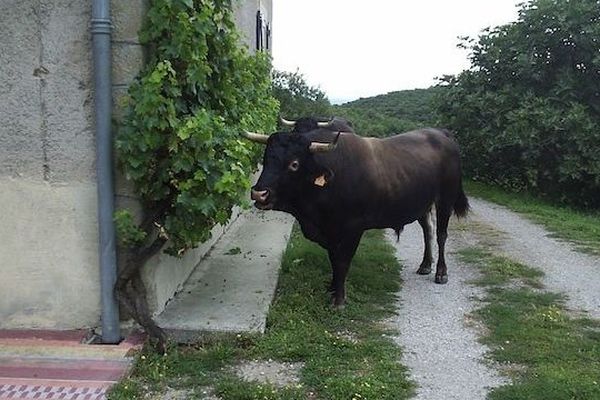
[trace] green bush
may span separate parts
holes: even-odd
[[[455,132],[463,149],[465,169],[472,178],[518,190],[525,189],[543,193],[565,202],[594,207],[600,206],[600,9],[594,0],[571,2],[556,0],[535,0],[521,6],[518,21],[485,32],[477,40],[465,39],[462,46],[471,50],[471,69],[460,74],[444,78],[441,91],[434,102],[440,124]]]

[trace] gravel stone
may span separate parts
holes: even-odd
[[[272,360],[263,360],[261,361],[255,360],[253,361],[247,361],[241,364],[236,367],[236,374],[241,378],[247,381],[254,381],[262,383],[269,383],[277,387],[282,387],[296,385],[300,383],[299,372],[304,363],[277,362]]]

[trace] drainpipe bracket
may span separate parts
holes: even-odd
[[[92,34],[106,34],[111,35],[113,26],[110,19],[102,18],[91,18],[91,26],[90,30]]]

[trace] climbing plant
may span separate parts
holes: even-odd
[[[250,185],[249,176],[257,162],[257,149],[239,136],[242,130],[271,131],[275,129],[278,101],[271,95],[270,58],[264,53],[252,55],[242,47],[233,21],[231,0],[152,0],[140,36],[148,51],[148,62],[138,79],[131,85],[124,117],[116,137],[118,160],[126,176],[134,185],[143,207],[141,222],[137,223],[128,210],[118,210],[115,218],[125,260],[116,287],[117,295],[135,319],[153,336],[164,342],[164,334],[153,322],[148,313],[140,270],[149,258],[163,248],[168,254],[179,256],[209,238],[211,229],[216,223],[224,223],[230,218],[233,206],[241,202]]]

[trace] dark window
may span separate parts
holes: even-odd
[[[271,46],[271,29],[269,24],[265,20],[261,11],[257,11],[256,16],[256,51],[270,50]]]
[[[266,29],[266,49],[269,50],[271,49],[271,30],[270,25],[267,24]]]
[[[258,51],[263,50],[263,20],[262,15],[260,11],[257,11],[256,18],[256,50]]]

